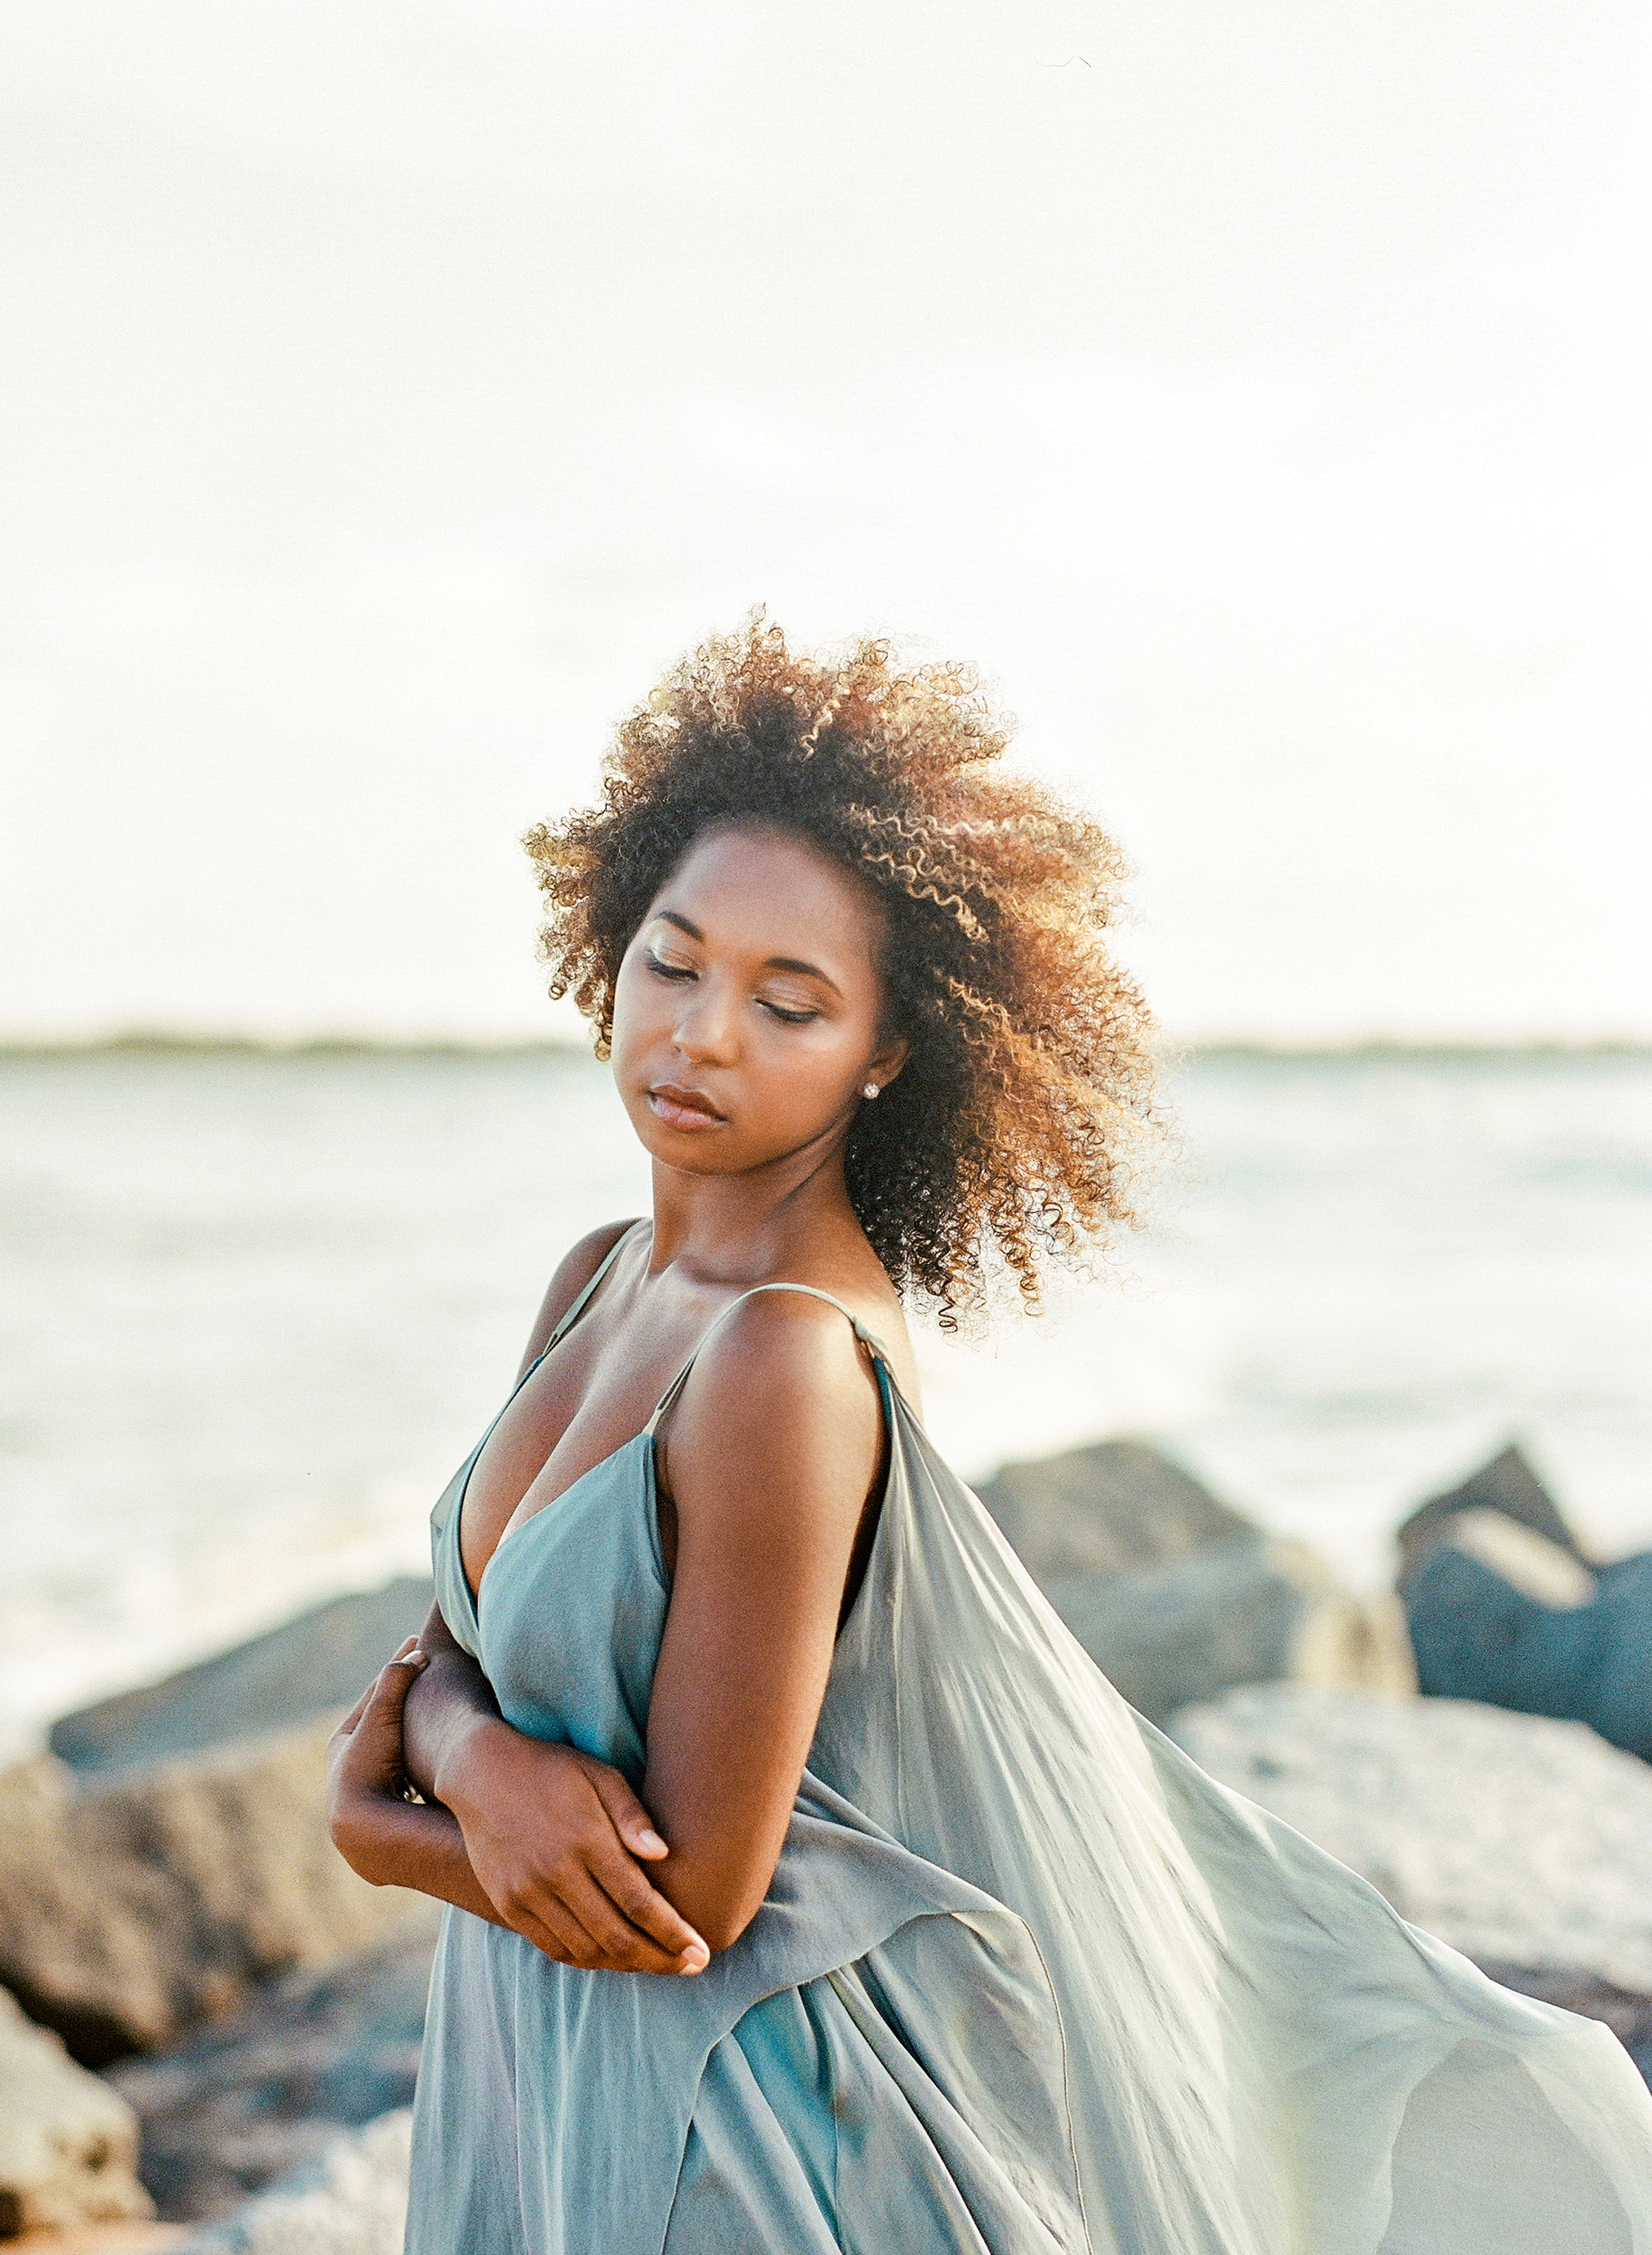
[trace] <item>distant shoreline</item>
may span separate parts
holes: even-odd
[[[496,1057],[542,1055],[588,1056],[588,1045],[577,1037],[506,1038],[404,1038],[351,1035],[299,1036],[289,1039],[240,1034],[196,1034],[136,1030],[95,1037],[48,1040],[0,1039],[0,1059],[143,1055],[289,1058],[326,1056]]]
[[[283,1038],[242,1034],[134,1029],[99,1036],[56,1039],[0,1038],[0,1063],[123,1057],[225,1057],[280,1060],[336,1057],[495,1060],[516,1057],[587,1057],[590,1048],[578,1035],[513,1038],[399,1037],[348,1034]],[[1439,1064],[1543,1063],[1652,1060],[1652,1038],[1487,1040],[1373,1037],[1333,1042],[1242,1040],[1167,1042],[1167,1064],[1224,1062],[1345,1064],[1391,1061]]]

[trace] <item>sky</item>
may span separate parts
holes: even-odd
[[[126,1029],[495,1038],[548,1033],[522,830],[591,790],[608,730],[679,650],[761,601],[805,644],[884,631],[919,655],[974,658],[1020,720],[1019,755],[1103,814],[1135,868],[1123,948],[1172,1033],[1188,1040],[1652,1038],[1646,637],[1652,489],[1652,28],[1620,0],[1176,0],[573,6],[510,0],[8,0],[0,32],[0,1039],[67,1038]]]

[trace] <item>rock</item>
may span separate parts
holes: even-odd
[[[1585,1723],[1612,1745],[1652,1760],[1652,1553],[1607,1563],[1590,1562],[1518,1451],[1511,1447],[1462,1487],[1423,1507],[1400,1530],[1402,1565],[1400,1592],[1422,1690],[1429,1697],[1479,1701],[1519,1712]]]
[[[1402,1524],[1396,1534],[1407,1574],[1419,1557],[1450,1532],[1451,1522],[1466,1511],[1494,1512],[1558,1548],[1586,1569],[1592,1563],[1558,1508],[1517,1445],[1512,1443],[1458,1488],[1425,1502]]]
[[[1231,1687],[1279,1679],[1360,1685],[1399,1696],[1415,1688],[1403,1626],[1391,1601],[1364,1602],[1339,1589],[1313,1552],[1297,1542],[1248,1539],[1227,1542],[1179,1563],[1117,1580],[1097,1574],[1052,1577],[1043,1585],[1054,1607],[1123,1697],[1151,1720],[1161,1724],[1180,1707],[1216,1697]]]
[[[1515,1521],[1487,1507],[1462,1511],[1447,1522],[1446,1544],[1474,1558],[1541,1605],[1561,1612],[1578,1609],[1592,1603],[1599,1593],[1599,1576],[1584,1566],[1571,1553]],[[1420,1572],[1438,1545],[1422,1554],[1416,1570]]]
[[[1096,1444],[1046,1458],[1004,1465],[979,1491],[981,1500],[1030,1570],[1038,1581],[1089,1574],[1114,1577],[1139,1572],[1185,1559],[1214,1544],[1261,1536],[1259,1528],[1220,1500],[1183,1469],[1144,1443],[1126,1440]]]
[[[980,1492],[984,1503],[1068,1626],[1126,1698],[1155,1722],[1192,1702],[1213,1697],[1232,1685],[1282,1677],[1357,1683],[1402,1693],[1415,1687],[1403,1627],[1391,1600],[1367,1605],[1341,1591],[1306,1545],[1272,1539],[1157,1451],[1139,1441],[1100,1443],[1045,1459],[1006,1465]]]
[[[0,2240],[38,2230],[56,2232],[90,2223],[151,2216],[153,2205],[135,2174],[138,2138],[137,2116],[126,2101],[71,2061],[58,2037],[29,2021],[10,1995],[0,1990]]]
[[[58,2031],[75,2056],[92,2066],[170,2040],[190,2022],[228,2012],[253,1985],[295,1968],[320,1969],[375,1945],[411,1916],[434,1917],[423,1898],[362,1882],[333,1851],[325,1825],[324,1724],[77,1782],[66,1766],[46,1755],[0,1774],[0,1975],[35,2020]]]
[[[1401,1592],[1422,1689],[1432,1697],[1473,1699],[1519,1712],[1584,1723],[1611,1744],[1652,1761],[1652,1554],[1642,1554],[1599,1568],[1593,1577],[1594,1595],[1585,1604],[1544,1604],[1509,1577],[1505,1560],[1494,1564],[1466,1543],[1456,1540],[1437,1543],[1407,1574]]]
[[[386,2115],[350,2137],[337,2139],[313,2166],[250,2202],[232,2218],[186,2239],[178,2255],[402,2255],[410,2166],[411,2114],[404,2110]]]
[[[1522,1980],[1559,1977],[1641,2000],[1652,1996],[1652,1771],[1579,1725],[1452,1700],[1391,1701],[1346,1689],[1278,1684],[1241,1689],[1175,1717],[1171,1733],[1209,1774],[1272,1811],[1367,1877],[1403,1915],[1487,1967],[1525,1969]]]
[[[313,1610],[256,1639],[162,1681],[108,1699],[56,1722],[48,1735],[51,1753],[78,1772],[102,1771],[162,1760],[345,1711],[401,1641],[421,1628],[432,1598],[429,1579],[403,1577],[372,1592],[348,1594]]]
[[[142,2125],[142,2175],[163,2215],[193,2219],[216,2218],[301,2164],[317,2160],[343,2126],[361,2125],[411,2100],[425,2012],[433,1936],[419,1928],[323,1975],[293,1975],[255,1996],[232,2019],[196,2034],[172,2048],[111,2069],[106,2079],[136,2110]]]
[[[41,2230],[4,2243],[7,2255],[178,2255],[189,2235],[187,2227],[173,2223],[129,2220],[76,2227],[67,2231]]]
[[[172,2040],[188,2023],[229,2011],[250,1986],[293,1968],[320,1968],[362,1951],[411,1917],[425,1927],[432,1914],[417,1896],[367,1887],[341,1862],[326,1837],[323,1746],[328,1730],[400,1640],[421,1624],[430,1601],[430,1584],[408,1577],[372,1593],[343,1597],[217,1658],[61,1720],[50,1733],[53,1753],[0,1774],[0,1971],[37,2020],[58,2031],[78,2058],[94,2065]]]

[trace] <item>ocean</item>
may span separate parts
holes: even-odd
[[[0,1055],[0,1457],[9,1571],[0,1583],[0,1748],[25,1749],[55,1713],[219,1648],[329,1594],[423,1565],[426,1510],[508,1388],[549,1273],[570,1240],[599,1221],[645,1210],[646,1173],[602,1068],[572,1052],[243,1051],[156,1048]],[[1205,1053],[1173,1075],[1180,1144],[1153,1194],[1149,1225],[1092,1275],[1063,1282],[1040,1319],[1001,1313],[985,1339],[917,1330],[928,1429],[965,1475],[1103,1436],[1149,1437],[1262,1522],[1313,1542],[1357,1587],[1384,1583],[1397,1519],[1516,1436],[1584,1533],[1607,1554],[1652,1544],[1652,1055],[1391,1052],[1307,1057]]]

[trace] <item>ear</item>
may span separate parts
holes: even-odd
[[[862,1078],[877,1082],[880,1089],[886,1088],[903,1069],[910,1055],[910,1044],[905,1039],[896,1039],[885,1044],[868,1062]]]

